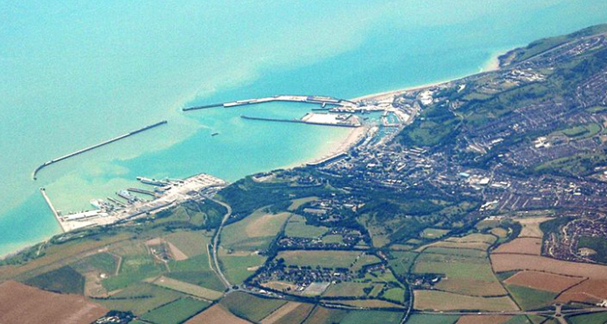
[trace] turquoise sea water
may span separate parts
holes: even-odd
[[[302,116],[309,107],[295,104],[274,104],[231,110],[208,110],[182,114],[181,106],[279,94],[321,94],[348,98],[457,77],[479,71],[494,54],[539,38],[566,33],[607,20],[607,2],[603,0],[497,0],[489,1],[467,0],[388,1],[348,0],[338,1],[222,0],[165,2],[155,1],[23,1],[9,0],[0,2],[0,234],[0,255],[44,239],[59,231],[37,188],[44,185],[59,210],[88,209],[90,198],[102,198],[134,183],[135,176],[182,177],[205,171],[231,181],[248,174],[296,164],[319,157],[348,134],[343,130],[311,126],[241,121],[240,114],[288,117]],[[38,182],[31,181],[31,170],[44,161],[166,118],[170,124],[49,167],[40,173]]]

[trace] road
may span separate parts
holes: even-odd
[[[219,263],[218,256],[218,248],[220,235],[223,228],[226,223],[230,217],[232,213],[232,209],[229,205],[218,200],[208,198],[212,201],[219,204],[224,207],[227,211],[222,220],[219,227],[215,233],[213,239],[212,246],[212,250],[214,267],[215,271],[224,285],[228,289],[228,293],[232,288],[232,286],[223,273]]]
[[[482,312],[459,311],[415,311],[419,314],[440,315],[508,315],[512,316],[521,315],[536,315],[553,317],[559,321],[559,323],[567,323],[564,317],[592,313],[607,312],[607,308],[598,307],[581,309],[574,309],[562,310],[562,306],[557,305],[555,310],[533,311],[516,311],[496,312],[480,311]]]

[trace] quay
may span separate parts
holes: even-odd
[[[37,181],[37,174],[44,168],[56,163],[67,159],[84,153],[101,147],[123,139],[133,136],[137,134],[157,127],[169,123],[165,120],[142,128],[141,128],[108,140],[101,143],[90,146],[85,148],[51,160],[45,162],[34,170],[32,174],[32,179]]]
[[[123,207],[127,207],[127,205],[111,197],[107,197],[108,200],[113,203],[119,206],[125,208]]]
[[[134,188],[127,188],[127,191],[137,193],[143,194],[151,196],[155,198],[157,198],[158,195],[155,193],[151,191],[137,188],[132,187]]]
[[[45,200],[47,204],[51,210],[55,218],[59,224],[62,231],[63,232],[67,232],[66,228],[65,228],[58,212],[54,207],[50,199],[46,193],[45,188],[40,188],[40,191]]]
[[[273,102],[295,102],[315,104],[319,104],[324,109],[327,105],[347,107],[355,107],[359,105],[356,102],[344,99],[340,99],[327,96],[316,96],[294,95],[278,95],[276,96],[253,99],[249,99],[229,102],[199,106],[183,108],[182,111],[188,111],[212,108],[217,107],[229,108],[233,107]]]
[[[314,125],[338,127],[355,128],[362,126],[358,124],[338,123],[327,123],[308,121],[304,120],[292,119],[279,119],[271,118],[253,117],[249,116],[241,115],[241,118],[248,120],[265,121],[278,122],[297,123]]]

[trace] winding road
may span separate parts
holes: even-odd
[[[209,198],[212,201],[222,206],[227,209],[227,211],[222,220],[219,227],[215,233],[213,238],[212,245],[212,250],[213,258],[212,258],[214,265],[214,270],[224,285],[228,289],[228,293],[231,289],[232,291],[232,286],[223,273],[218,259],[218,248],[220,235],[223,228],[225,224],[230,217],[232,213],[232,208],[227,204],[215,199]]]

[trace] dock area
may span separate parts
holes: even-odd
[[[63,232],[67,232],[88,227],[107,225],[130,220],[154,214],[188,200],[211,196],[226,185],[225,181],[207,174],[199,174],[185,179],[157,181],[160,186],[145,183],[147,178],[140,177],[142,184],[155,187],[151,190],[132,187],[116,192],[116,197],[107,197],[107,202],[100,199],[95,199],[90,202],[96,208],[72,213],[63,214],[54,207],[44,188],[39,189],[41,193],[61,228]],[[129,194],[132,192],[149,195],[152,200],[142,199]]]
[[[65,155],[45,162],[41,165],[36,168],[32,174],[32,179],[37,181],[37,174],[43,169],[51,165],[70,158],[101,147],[135,135],[168,123],[165,119],[164,121],[159,122],[130,132],[110,139],[106,141],[93,145]]]
[[[297,123],[314,125],[338,127],[355,128],[362,126],[362,124],[356,116],[349,114],[340,114],[318,113],[309,113],[300,119],[283,119],[245,116],[241,114],[241,118],[249,120],[265,121],[276,122]]]
[[[199,106],[183,108],[182,111],[189,111],[219,107],[228,108],[255,104],[259,104],[273,102],[294,102],[314,104],[321,105],[322,109],[328,106],[356,107],[359,104],[350,100],[334,98],[327,96],[317,96],[295,95],[278,95],[276,96],[243,100]]]

